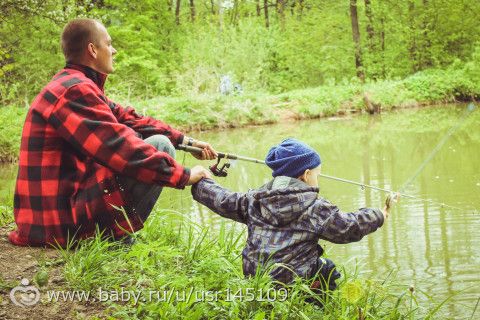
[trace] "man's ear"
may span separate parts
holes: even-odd
[[[95,45],[93,43],[89,43],[87,47],[87,48],[88,56],[89,54],[92,58],[96,58],[97,54],[97,51]]]

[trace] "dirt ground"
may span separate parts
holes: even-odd
[[[54,249],[23,247],[14,246],[7,240],[7,234],[14,227],[11,225],[0,227],[0,319],[76,319],[105,318],[104,311],[106,307],[99,303],[92,302],[60,301],[49,301],[47,294],[47,290],[64,291],[68,290],[65,286],[65,281],[62,275],[62,270],[63,266],[59,256],[59,252]],[[20,286],[21,290],[14,291],[14,297],[19,301],[22,297],[22,291],[32,294],[27,298],[33,299],[36,295],[34,290],[21,285],[22,279],[28,279],[30,286],[34,286],[39,289],[40,295],[40,300],[35,304],[31,306],[18,306],[13,303],[10,296],[13,287]],[[35,283],[34,279],[41,266],[45,266],[48,273],[48,281],[46,285],[40,287]]]

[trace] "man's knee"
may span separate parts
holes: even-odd
[[[155,147],[157,150],[168,153],[171,157],[175,158],[175,149],[173,145],[170,140],[166,136],[157,134],[149,137],[144,140],[147,143]]]

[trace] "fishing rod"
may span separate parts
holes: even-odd
[[[383,188],[377,187],[346,179],[324,174],[320,174],[318,175],[324,178],[346,183],[359,186],[363,189],[367,188],[388,193],[386,204],[389,207],[392,200],[393,201],[397,194],[403,197],[414,199],[439,205],[443,207],[447,207],[458,210],[463,210],[462,208],[451,206],[446,204],[433,201],[434,200],[425,199]],[[218,157],[217,159],[217,163],[209,167],[211,171],[215,176],[226,177],[227,175],[227,168],[231,167],[229,162],[220,167],[220,159],[240,160],[262,164],[265,164],[265,161],[253,158],[241,156],[229,153],[217,152]],[[197,154],[201,154],[204,149],[180,144],[177,148],[184,151]]]

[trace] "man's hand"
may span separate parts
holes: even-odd
[[[200,160],[211,160],[217,158],[217,153],[212,147],[209,143],[208,143],[190,138],[185,136],[183,142],[184,145],[189,145],[203,149],[202,153],[196,154],[197,153],[192,153],[192,155],[196,158]]]
[[[198,165],[191,168],[190,173],[190,177],[188,182],[187,185],[192,185],[198,182],[202,179],[205,178],[209,178],[211,179],[212,177],[209,171],[203,167]]]
[[[203,150],[201,154],[193,154],[194,157],[200,160],[211,160],[216,158],[217,157],[217,153],[212,147],[210,144],[202,141],[194,140],[193,145],[195,147],[202,148]]]

